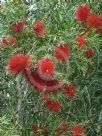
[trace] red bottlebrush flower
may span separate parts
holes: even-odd
[[[39,37],[43,37],[45,33],[45,26],[43,22],[44,21],[36,21],[33,27],[33,32]]]
[[[85,131],[83,127],[79,125],[75,125],[73,128],[73,136],[81,136],[79,135],[84,134]]]
[[[76,15],[76,19],[81,22],[82,22],[86,21],[88,17],[90,14],[90,7],[86,5],[84,6],[80,6],[77,8]]]
[[[21,22],[13,23],[11,26],[12,30],[16,32],[16,33],[20,33],[24,30],[25,26],[25,23],[23,21],[19,21]]]
[[[32,128],[35,134],[38,134],[39,130],[39,129],[38,125],[34,124],[33,123]]]
[[[48,93],[57,91],[62,88],[63,84],[58,80],[48,80],[50,81],[45,80],[40,77],[37,69],[33,70],[35,71],[31,70],[28,71],[27,69],[25,74],[24,72],[25,79],[26,77],[28,81],[34,88],[34,89],[42,93]]]
[[[102,26],[102,20],[99,15],[95,14],[94,15],[90,15],[87,20],[87,26],[91,28],[96,28],[96,29],[100,27],[101,24]]]
[[[43,128],[42,132],[43,134],[43,136],[48,136],[48,129],[47,128]]]
[[[60,45],[56,47],[54,47],[54,57],[58,60],[63,61],[61,62],[66,62],[68,60],[70,53],[70,49],[68,45],[66,44],[62,44],[64,45]]]
[[[55,69],[55,65],[52,60],[51,60],[47,58],[43,59],[41,59],[38,63],[38,72],[42,79],[43,77],[45,80],[49,80],[54,78]]]
[[[90,48],[91,49],[86,49],[88,50],[84,51],[84,53],[86,57],[92,57],[95,53],[95,51],[94,50]]]
[[[57,102],[54,102],[50,97],[46,96],[44,96],[43,99],[44,102],[47,106],[50,111],[52,111],[59,112],[61,109],[61,104]]]
[[[66,86],[65,89],[65,95],[71,98],[73,98],[75,96],[76,90],[74,85],[72,84],[70,84]]]
[[[17,73],[22,72],[26,69],[25,68],[29,66],[30,64],[31,57],[26,55],[15,55],[11,57],[8,62],[8,69],[10,73],[15,74],[19,74]]]
[[[80,47],[84,47],[86,43],[86,41],[84,37],[80,35],[75,37],[77,38],[75,39],[77,43],[79,46]]]
[[[12,37],[6,38],[8,37],[3,37],[1,43],[2,46],[15,45],[17,43],[16,38]]]
[[[55,102],[51,100],[52,101],[49,101],[46,103],[49,110],[50,111],[60,112],[61,110],[61,104],[57,102]]]

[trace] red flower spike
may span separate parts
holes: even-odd
[[[45,80],[40,77],[37,69],[33,70],[35,71],[31,70],[26,70],[26,72],[24,74],[25,78],[27,78],[28,82],[33,86],[35,90],[40,92],[44,94],[52,92],[55,92],[62,88],[63,84],[58,80],[48,80],[50,81]]]
[[[88,50],[84,51],[84,53],[86,57],[92,57],[95,53],[95,51],[94,50],[90,48],[91,49],[86,49]]]
[[[30,65],[31,57],[26,55],[15,55],[11,57],[8,62],[8,69],[10,73],[15,74],[19,74],[17,73],[22,72]]]
[[[34,124],[33,123],[32,128],[35,134],[38,134],[39,130],[39,129],[38,125]]]
[[[57,102],[54,102],[50,97],[46,96],[44,96],[43,99],[44,102],[47,106],[50,111],[60,112],[61,108],[61,104]]]
[[[80,35],[75,37],[77,38],[75,39],[79,47],[81,47],[81,48],[85,46],[86,42],[85,38],[82,36]]]
[[[77,9],[76,14],[76,18],[79,22],[83,22],[87,20],[87,19],[90,14],[90,7],[86,5],[84,6],[79,6]]]
[[[12,37],[7,38],[9,37],[3,37],[1,42],[1,46],[5,46],[14,45],[17,43],[16,38]]]
[[[22,21],[21,21],[17,23],[13,23],[11,26],[12,30],[16,32],[16,33],[20,33],[24,30],[25,26],[25,23]]]
[[[65,89],[65,95],[69,97],[69,98],[73,98],[75,96],[76,92],[75,86],[72,84],[70,84],[66,86]]]
[[[52,60],[51,60],[47,58],[43,59],[41,59],[38,63],[38,72],[42,79],[43,78],[46,80],[50,80],[54,78],[55,69],[55,65]]]
[[[58,60],[63,61],[61,62],[66,62],[68,60],[70,53],[70,49],[68,45],[66,44],[62,44],[64,45],[61,45],[54,47],[54,57]]]
[[[45,26],[43,22],[44,21],[36,21],[33,27],[33,31],[35,34],[36,35],[39,37],[43,37],[45,33]]]
[[[79,136],[83,134],[84,134],[85,131],[83,127],[79,125],[75,125],[73,128],[73,136]]]
[[[57,102],[52,101],[48,101],[50,102],[47,102],[47,106],[50,112],[51,111],[60,112],[61,110],[61,104]]]
[[[95,14],[94,15],[90,15],[87,20],[87,25],[88,27],[98,29],[102,24],[102,20],[99,15]]]

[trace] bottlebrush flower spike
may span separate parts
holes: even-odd
[[[75,39],[79,47],[81,47],[81,48],[85,46],[86,44],[86,40],[82,35],[78,35],[78,37],[77,35]]]
[[[88,50],[84,51],[85,56],[88,57],[92,57],[95,53],[94,49],[90,48],[91,49],[86,49]]]
[[[45,93],[55,92],[62,88],[63,84],[58,80],[50,80],[48,81],[43,79],[39,76],[38,69],[34,69],[36,70],[26,70],[26,73],[24,73],[25,78],[27,78],[28,82],[33,86],[35,90],[41,92],[39,93],[44,93],[47,94]]]
[[[43,99],[49,110],[50,111],[60,112],[61,110],[61,104],[57,102],[55,102],[49,97],[44,96],[46,97],[44,98]]]
[[[61,110],[61,104],[60,103],[51,101],[51,102],[48,103],[47,106],[50,111],[60,112]]]
[[[87,19],[90,14],[90,7],[86,5],[84,6],[82,6],[82,5],[78,7],[76,11],[76,18],[79,22],[83,22],[87,20]]]
[[[76,89],[74,85],[72,84],[68,84],[70,85],[66,85],[65,88],[65,95],[69,97],[69,98],[73,98],[74,97],[76,93]]]
[[[90,15],[87,19],[87,25],[88,27],[98,29],[102,24],[102,20],[100,16],[96,14],[92,15]]]
[[[1,46],[2,46],[15,45],[17,42],[16,38],[12,37],[3,37],[1,42]]]
[[[34,124],[32,124],[32,128],[35,134],[37,135],[39,131],[39,129],[38,125]]]
[[[36,21],[33,27],[33,31],[35,34],[36,35],[39,37],[44,37],[45,33],[45,26],[44,22],[40,20],[41,21]]]
[[[17,73],[22,72],[30,65],[31,57],[26,55],[15,55],[11,57],[8,62],[8,71],[12,74],[19,74]]]
[[[71,136],[79,136],[85,133],[85,129],[81,126],[79,125],[75,125],[73,128],[73,135]]]
[[[54,62],[50,59],[48,58],[43,59],[39,60],[38,65],[38,72],[42,79],[43,78],[46,80],[50,80],[54,78],[55,70],[55,66]]]
[[[70,53],[70,49],[68,45],[67,44],[64,44],[54,47],[54,57],[58,60],[63,61],[61,62],[66,62],[68,60]]]
[[[12,23],[11,27],[13,31],[17,32],[15,33],[20,33],[24,30],[25,26],[25,22],[23,21],[19,21],[21,22],[13,23]]]

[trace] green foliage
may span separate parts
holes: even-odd
[[[3,136],[20,136],[17,131],[17,127],[14,123],[13,125],[13,122],[10,121],[7,117],[3,116],[1,117],[0,118],[0,135]]]

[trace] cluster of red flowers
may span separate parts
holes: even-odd
[[[65,95],[69,97],[69,98],[73,98],[75,96],[76,90],[73,84],[68,85],[64,88],[64,84],[60,81],[56,79],[52,79],[54,78],[55,69],[55,65],[54,62],[50,59],[47,58],[39,60],[35,68],[34,69],[31,63],[31,57],[26,55],[15,55],[11,57],[8,62],[8,68],[9,72],[13,74],[17,74],[22,73],[24,76],[28,81],[34,88],[34,89],[43,94],[47,94],[53,92],[55,92],[61,89],[62,90],[64,89],[65,91]],[[52,101],[51,99],[47,99],[46,102],[46,104],[48,108],[50,111],[54,111],[58,112],[61,111],[61,104],[57,102]]]
[[[82,136],[83,135],[84,136],[85,135],[85,131],[84,127],[78,124],[75,124],[72,128],[72,136]],[[67,121],[65,119],[61,124],[55,131],[57,131],[57,135],[60,136],[65,133],[71,132],[70,131],[68,127]],[[38,132],[42,132],[43,136],[48,136],[48,129],[46,128],[37,127],[39,126],[35,124],[32,124],[32,127],[33,131],[36,135],[40,133]]]
[[[84,23],[82,22],[86,22],[86,23],[89,28],[102,29],[102,18],[97,14],[91,14],[90,11],[90,7],[87,5],[83,6],[79,6],[77,9],[76,14],[76,18],[79,22]]]
[[[92,28],[96,29],[97,32],[101,35],[102,35],[102,18],[97,14],[91,14],[90,11],[90,7],[86,5],[84,6],[79,6],[76,12],[76,18],[79,22],[84,23],[86,23],[87,27],[86,29],[89,29],[89,32]],[[76,37],[76,41],[79,47],[81,47],[81,48],[85,46],[86,44],[86,40],[82,34],[81,34]],[[83,52],[86,57],[91,57],[95,54],[95,50],[93,48],[89,48],[84,51]]]
[[[49,97],[50,96],[45,95],[51,92],[55,92],[59,90],[64,90],[64,94],[68,97],[70,98],[74,98],[76,94],[76,87],[72,83],[64,85],[61,81],[55,78],[56,70],[56,66],[53,60],[49,58],[42,58],[36,62],[36,66],[33,66],[32,63],[31,57],[27,55],[23,55],[22,54],[18,55],[15,55],[11,57],[8,61],[8,71],[13,74],[17,74],[22,73],[23,75],[27,80],[33,87],[36,90],[44,95],[43,100],[44,103],[47,107],[49,111],[61,112],[61,103],[54,101]],[[86,5],[86,6],[79,6],[76,12],[76,18],[81,24],[86,23],[87,27],[92,29],[92,28],[96,29],[102,36],[102,19],[99,15],[95,14],[91,15],[90,12],[90,7]],[[54,46],[53,53],[55,60],[60,61],[65,64],[69,59],[71,51],[70,46],[66,43],[62,44],[61,44]],[[37,37],[41,37],[44,38],[45,36],[45,25],[43,21],[39,20],[34,23],[33,28],[33,32]],[[15,22],[11,24],[11,30],[17,34],[22,34],[26,27],[25,23],[24,21],[20,21],[15,23]],[[2,46],[14,45],[18,43],[15,37],[3,37],[1,43]],[[81,34],[78,34],[75,39],[79,48],[83,49],[85,46],[87,42],[85,36]],[[73,128],[73,136],[78,136],[83,133],[84,133],[84,128],[79,125],[75,125]],[[63,133],[68,131],[67,123],[65,122],[64,121],[58,129],[58,136],[59,136]],[[89,48],[89,49],[83,51],[84,55],[87,57],[91,57],[95,54],[95,50],[93,48]],[[33,125],[32,127],[35,133],[37,134],[39,130],[39,126]],[[44,136],[45,135],[49,134],[48,133],[47,129],[43,129]]]

